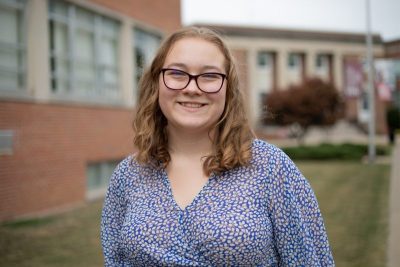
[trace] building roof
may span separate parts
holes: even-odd
[[[249,37],[272,38],[315,41],[339,42],[352,43],[366,43],[366,35],[362,33],[353,33],[337,32],[323,31],[301,30],[294,29],[272,28],[251,27],[243,26],[224,25],[212,24],[196,24],[193,26],[208,27],[220,33],[228,36]],[[378,34],[373,34],[373,44],[383,44],[382,37]]]
[[[395,39],[397,40],[394,40],[387,42],[384,43],[385,53],[385,57],[390,58],[400,58],[400,39]]]

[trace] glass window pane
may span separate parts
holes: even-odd
[[[51,82],[52,86],[52,90],[59,92],[68,90],[70,88],[69,84],[67,80],[70,74],[70,62],[69,60],[70,48],[68,44],[68,29],[67,24],[55,21],[50,21],[49,27],[50,37],[49,36],[50,43],[51,57],[50,62],[51,74],[52,78]]]
[[[14,73],[12,73],[0,71],[0,89],[7,90],[18,89],[19,87],[18,79],[18,75]]]
[[[106,188],[107,188],[110,178],[119,161],[106,161],[102,162],[92,163],[88,164],[86,173],[87,177],[87,190],[90,191]]]
[[[106,65],[109,66],[116,67],[117,65],[117,43],[112,39],[107,38],[103,38],[101,44],[101,51],[100,56],[101,54],[101,62]]]
[[[76,8],[76,19],[77,25],[79,28],[83,28],[88,30],[92,30],[93,32],[94,26],[94,21],[95,15],[91,12],[81,8]]]
[[[14,49],[8,49],[0,48],[0,66],[3,66],[8,69],[16,72],[18,71],[19,63],[19,55],[18,50]]]
[[[67,17],[68,13],[68,11],[67,4],[63,1],[53,0],[51,1],[50,2],[49,9],[51,13],[56,14],[63,17]]]
[[[18,12],[17,10],[7,9],[2,9],[0,5],[0,41],[1,42],[12,44],[14,44],[18,43]]]
[[[25,1],[12,0],[8,1],[4,1],[0,2],[0,73],[0,90],[13,90],[22,89],[25,76],[23,72],[25,68],[25,50],[24,35],[25,31],[23,23],[24,5]]]
[[[53,39],[54,37],[54,43],[53,50],[56,55],[61,56],[65,58],[67,57],[69,52],[68,41],[68,32],[67,25],[60,23],[54,22],[52,31],[54,32]]]
[[[76,42],[76,47],[75,51],[76,55],[78,61],[93,62],[95,57],[94,52],[94,43],[95,41],[93,32],[86,31],[81,29],[77,31],[75,42]]]
[[[154,57],[161,42],[161,37],[157,35],[150,33],[140,29],[136,28],[134,31],[134,40],[135,48],[134,46],[136,58],[133,60],[136,65],[136,71],[135,78],[138,83],[146,67],[150,66],[151,63]]]
[[[95,49],[94,51],[95,42],[94,33],[92,32],[81,29],[79,29],[76,36],[75,43],[75,50],[76,58],[75,62],[76,74],[76,86],[75,90],[79,91],[85,94],[88,94],[94,90],[95,90],[96,73],[95,60]]]
[[[101,178],[100,166],[97,164],[89,164],[89,166],[87,168],[87,184],[88,190],[90,190],[98,188],[100,184]]]
[[[271,53],[267,52],[259,52],[258,57],[258,66],[261,67],[266,67],[271,65]]]
[[[113,20],[106,18],[103,17],[102,20],[102,31],[104,35],[114,39],[117,39],[118,37],[119,27],[119,23]]]

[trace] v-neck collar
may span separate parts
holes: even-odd
[[[202,196],[206,192],[210,185],[210,184],[215,177],[215,174],[213,173],[209,176],[207,181],[201,189],[195,196],[191,201],[189,204],[184,207],[181,207],[177,202],[173,193],[171,184],[169,179],[168,174],[165,168],[162,168],[161,173],[164,185],[168,188],[168,193],[170,197],[171,201],[175,207],[177,209],[181,212],[183,212],[187,211],[193,207],[195,207],[196,204]]]

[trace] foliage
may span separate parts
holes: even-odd
[[[355,144],[345,143],[336,145],[334,144],[324,144],[308,146],[303,145],[295,147],[288,147],[282,149],[291,158],[297,160],[361,160],[362,157],[368,154],[368,146],[364,144]],[[376,154],[381,156],[390,154],[390,148],[385,146],[376,146]]]
[[[389,107],[386,112],[386,123],[387,121],[388,130],[389,140],[392,145],[395,143],[395,136],[396,129],[400,129],[400,109],[393,105]]]
[[[342,101],[337,89],[330,83],[325,82],[318,78],[306,79],[303,83],[297,85],[293,85],[286,89],[275,90],[267,96],[264,101],[267,111],[272,116],[267,116],[264,121],[267,124],[273,123],[284,126],[289,125],[298,125],[294,133],[296,137],[301,138],[305,135],[308,128],[313,125],[318,126],[331,126],[342,116]]]
[[[399,129],[400,127],[400,109],[394,106],[390,106],[387,110],[386,112],[386,116],[388,127],[391,129]]]

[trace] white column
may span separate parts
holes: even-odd
[[[277,68],[277,87],[279,88],[283,88],[287,86],[288,85],[287,74],[287,67],[288,53],[287,51],[283,49],[279,49],[278,51],[277,49],[277,60],[276,64]]]
[[[315,67],[316,55],[315,51],[312,51],[310,50],[305,52],[305,58],[306,62],[305,67],[306,68],[305,73],[306,78],[308,78],[316,76],[316,69]]]
[[[121,28],[120,45],[119,49],[120,53],[119,63],[120,69],[120,87],[122,91],[123,104],[130,107],[134,106],[136,102],[136,94],[134,94],[134,90],[137,86],[134,77],[135,70],[133,63],[134,58],[133,51],[133,40],[132,36],[133,28],[129,19],[125,17],[122,22]]]
[[[342,92],[344,88],[342,87],[344,86],[343,79],[343,59],[342,54],[336,51],[333,54],[333,80],[334,84],[338,90]]]
[[[49,46],[48,13],[48,0],[32,0],[28,1],[27,12],[27,70],[27,83],[28,93],[33,96],[37,100],[43,102],[49,101],[50,95],[50,87],[49,52]]]
[[[248,61],[247,59],[248,65],[248,78],[250,103],[249,106],[249,113],[250,121],[251,125],[256,126],[258,125],[261,112],[260,113],[259,102],[259,94],[258,89],[256,86],[256,77],[255,73],[257,73],[257,51],[254,49],[249,49],[248,52]]]

